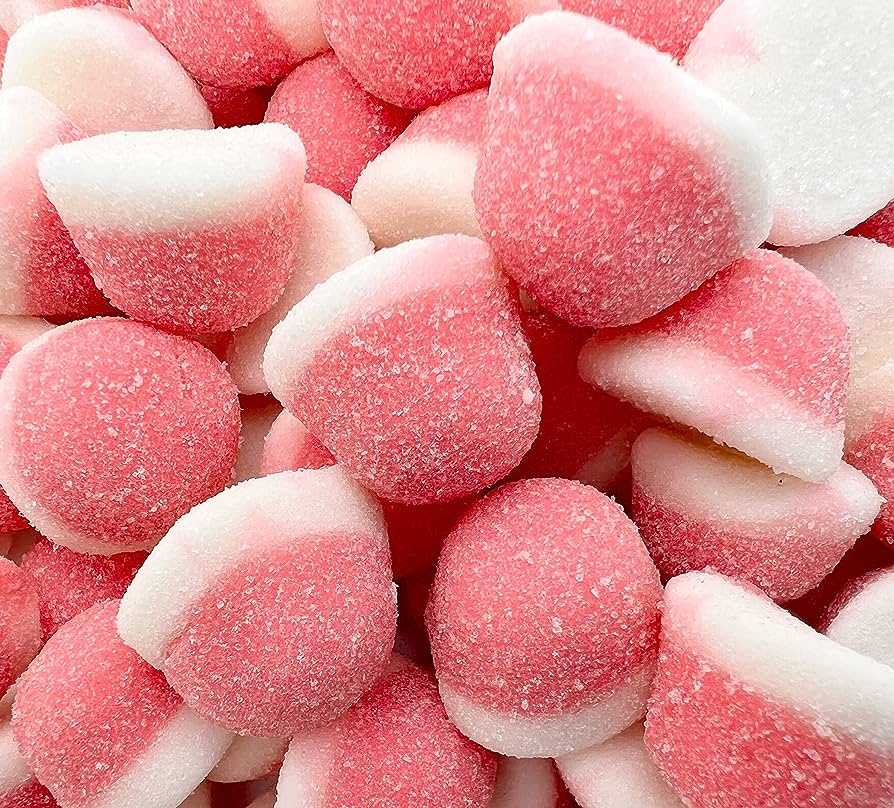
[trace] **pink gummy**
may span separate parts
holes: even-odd
[[[427,619],[439,685],[452,716],[469,736],[501,753],[522,756],[551,756],[600,742],[640,717],[657,646],[661,589],[657,572],[636,530],[618,505],[596,490],[571,481],[540,478],[504,485],[471,507],[447,539],[438,564]],[[544,739],[538,736],[538,719],[578,718],[633,688],[640,696],[606,717]],[[500,730],[485,731],[455,706],[460,700],[486,713]]]
[[[765,169],[758,131],[739,111],[686,74],[667,57],[603,23],[576,14],[556,12],[528,19],[507,35],[496,48],[485,139],[475,180],[474,198],[481,226],[505,270],[544,307],[579,326],[605,327],[635,323],[661,311],[765,239],[771,223]]]
[[[894,200],[892,202],[856,227],[849,231],[849,235],[860,236],[874,240],[894,247]]]
[[[411,109],[420,109],[486,84],[491,74],[491,54],[499,38],[528,14],[558,6],[553,0],[441,0],[422,3],[411,0],[397,0],[384,7],[376,0],[320,0],[319,7],[325,33],[338,58],[366,90],[392,104]]]
[[[314,469],[336,464],[335,459],[319,440],[314,437],[304,425],[287,410],[283,410],[273,423],[265,439],[260,466],[260,475],[266,475],[288,470]]]
[[[122,553],[111,556],[86,555],[55,545],[43,538],[39,539],[24,555],[20,564],[33,581],[38,595],[42,633],[44,641],[48,640],[60,627],[82,612],[103,601],[120,599],[147,556],[146,553]]]
[[[76,551],[108,553],[151,548],[182,513],[219,490],[229,481],[238,448],[239,418],[236,389],[218,361],[198,344],[130,321],[108,318],[82,321],[63,326],[34,341],[13,357],[0,382],[0,444],[0,481],[18,507],[45,536]]]
[[[6,692],[28,665],[41,647],[38,598],[34,584],[29,575],[6,558],[0,558],[0,697]]]
[[[205,84],[200,86],[200,90],[211,112],[215,126],[226,128],[238,126],[256,125],[263,121],[271,95],[270,88],[253,88],[245,89],[222,87]]]
[[[391,144],[410,122],[412,114],[380,100],[364,90],[332,53],[326,53],[301,64],[276,88],[264,120],[288,125],[300,135],[308,154],[308,181],[321,185],[348,199],[359,175],[366,165]]]

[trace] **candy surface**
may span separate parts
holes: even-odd
[[[868,574],[856,584],[840,606],[825,631],[826,635],[835,641],[894,668],[894,567]]]
[[[0,696],[6,693],[37,653],[41,645],[40,626],[40,617],[37,593],[30,577],[12,562],[5,558],[0,558]]]

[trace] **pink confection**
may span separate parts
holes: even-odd
[[[824,481],[840,467],[844,434],[844,405],[847,393],[851,353],[849,333],[833,295],[810,273],[792,261],[770,251],[756,250],[727,268],[673,308],[633,328],[601,331],[585,346],[579,359],[582,378],[647,410],[694,427],[721,442],[742,451],[778,471],[814,482]]]
[[[362,259],[318,286],[297,305],[274,331],[265,355],[264,373],[275,396],[314,433],[357,480],[383,498],[408,505],[454,500],[491,485],[517,465],[536,437],[540,411],[539,387],[515,307],[487,246],[477,239],[457,234],[415,240]]]
[[[33,581],[38,596],[43,641],[47,640],[65,623],[99,602],[121,598],[147,556],[145,552],[116,554],[112,556],[88,555],[74,552],[64,547],[55,545],[41,537],[22,557],[21,566]]]
[[[447,539],[438,566],[426,616],[440,691],[450,717],[467,736],[496,752],[519,757],[552,757],[600,743],[643,716],[657,654],[661,589],[658,574],[634,526],[616,503],[592,488],[568,480],[540,479],[506,484],[472,506]]]
[[[690,573],[669,581],[665,596],[658,672],[649,706],[646,734],[646,746],[662,773],[690,808],[743,805],[752,808],[879,808],[894,802],[894,669],[844,647],[813,631],[749,586],[714,574]]]
[[[307,149],[308,157],[308,181],[321,185],[348,199],[360,173],[370,161],[386,149],[405,128],[412,117],[412,113],[387,104],[364,90],[331,52],[300,64],[278,87],[271,100],[266,117],[267,121],[287,124],[299,134]]]
[[[464,233],[471,236],[482,237],[472,198],[472,189],[487,109],[487,91],[483,89],[456,97],[420,113],[401,136],[364,169],[353,190],[352,204],[366,224],[377,247],[389,247],[411,239],[444,233]]]
[[[496,48],[485,137],[475,181],[474,198],[481,226],[505,270],[544,307],[579,326],[605,327],[636,323],[663,310],[764,240],[770,227],[769,194],[759,133],[743,114],[685,73],[669,57],[596,20],[557,11],[529,19],[513,30]]]
[[[281,765],[289,743],[287,738],[261,738],[249,736],[236,736],[226,753],[208,776],[209,781],[223,783],[237,783],[259,779],[273,774]]]
[[[41,648],[40,616],[37,593],[30,577],[11,561],[0,557],[0,696],[4,695]]]
[[[20,753],[14,738],[9,714],[4,710],[0,718],[0,808],[58,808],[57,804],[48,791],[38,783],[28,765]]]
[[[384,669],[395,637],[396,611],[385,526],[377,502],[338,467],[286,472],[240,483],[196,507],[177,522],[143,565],[123,600],[117,626],[122,637],[151,664],[163,670],[169,682],[198,713],[237,732],[265,737],[288,736],[299,730],[319,726],[337,717],[359,698]]]
[[[345,201],[329,190],[313,184],[306,184],[302,193],[302,208],[298,223],[299,238],[290,277],[281,296],[271,308],[247,326],[236,331],[225,355],[230,372],[242,393],[251,394],[270,391],[262,371],[264,352],[273,330],[288,314],[291,309],[317,285],[355,261],[372,254],[373,247],[365,227],[357,215]]]
[[[894,248],[894,200],[884,208],[850,231],[851,235],[872,239]]]
[[[894,668],[894,566],[869,574],[856,582],[843,594],[825,631],[826,635],[838,643],[884,663]]]
[[[174,55],[196,80],[217,86],[246,88],[272,84],[285,76],[296,64],[328,47],[314,0],[177,0],[130,0],[136,15]]]
[[[226,128],[260,124],[264,118],[272,92],[270,88],[252,88],[246,89],[219,87],[206,84],[200,86],[200,91],[211,112],[215,126]]]
[[[679,60],[684,56],[690,45],[713,12],[720,5],[721,0],[574,0],[573,0],[562,0],[562,8],[595,17],[666,53]]]
[[[97,0],[0,0],[0,27],[10,33],[14,32],[22,25],[35,16],[70,7],[93,6]],[[102,5],[126,9],[130,7],[128,0],[102,0]]]
[[[229,129],[108,134],[56,147],[45,153],[39,161],[40,179],[102,290],[117,307],[132,317],[185,333],[212,333],[244,326],[271,308],[282,293],[292,271],[300,236],[301,191],[306,165],[302,141],[290,130],[282,125],[266,124]]]
[[[84,8],[67,8],[38,16],[23,25],[10,38],[2,75],[3,88],[20,85],[33,88],[57,105],[79,130],[87,135],[123,130],[138,131],[170,128],[203,129],[212,127],[211,115],[195,83],[171,55],[129,12],[99,4]]]
[[[488,808],[571,808],[573,801],[557,772],[552,761],[543,759],[524,759],[504,757],[499,759],[494,796]]]
[[[275,421],[284,411],[277,401],[271,396],[259,396],[241,397],[241,422],[240,445],[233,476],[234,483],[257,477],[262,476],[261,465],[266,437]]]
[[[13,729],[20,752],[40,782],[44,784],[63,808],[176,808],[194,790],[222,756],[232,737],[228,732],[201,719],[167,685],[162,674],[148,665],[120,640],[114,627],[118,601],[109,601],[89,608],[62,627],[50,640],[19,681],[13,711]]]
[[[329,451],[310,433],[304,425],[287,410],[283,410],[281,414],[276,418],[266,436],[260,466],[260,476],[289,470],[314,469],[335,465],[336,461]]]
[[[43,315],[61,317],[81,317],[112,312],[110,305],[96,287],[85,264],[45,193],[38,176],[37,158],[45,149],[74,139],[79,135],[59,109],[36,92],[26,87],[12,87],[0,91],[0,248],[0,313],[19,315]]]
[[[277,787],[277,806],[312,806],[316,808],[380,808],[417,808],[425,805],[440,808],[490,808],[497,766],[496,757],[468,740],[450,723],[438,696],[437,688],[432,675],[397,657],[391,668],[353,708],[329,726],[294,736],[286,757]]]
[[[326,36],[340,61],[366,90],[392,104],[410,109],[421,109],[487,84],[492,72],[491,56],[495,45],[503,34],[529,14],[558,7],[557,0],[436,0],[422,4],[415,0],[395,0],[384,7],[379,0],[319,0],[318,4]]]
[[[235,387],[222,366],[208,351],[190,340],[161,332],[149,326],[113,317],[76,322],[54,329],[17,352],[0,379],[0,483],[23,514],[46,538],[79,552],[107,554],[151,548],[182,513],[221,489],[230,480],[239,441],[239,410]]]
[[[712,570],[755,585],[780,602],[796,599],[821,583],[860,536],[868,531],[877,515],[882,501],[869,479],[843,462],[828,480],[816,485],[785,475],[776,475],[771,469],[735,451],[725,449],[700,436],[685,437],[661,430],[648,430],[639,437],[632,450],[633,481],[632,516],[662,576],[668,578],[690,571]]]

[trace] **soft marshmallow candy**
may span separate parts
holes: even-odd
[[[661,772],[690,808],[711,808],[734,805],[755,808],[833,808],[878,808],[894,803],[894,669],[831,641],[778,607],[752,587],[714,574],[691,573],[670,580],[665,594],[659,664],[646,725],[646,743]]]
[[[851,235],[867,238],[883,243],[894,248],[894,200],[885,207],[875,213],[865,221],[850,231]]]
[[[721,272],[673,308],[635,327],[598,332],[580,354],[580,369],[583,379],[644,409],[695,428],[783,473],[819,483],[831,476],[840,465],[844,438],[844,410],[851,359],[851,346],[847,327],[835,298],[816,277],[791,260],[769,251],[757,249]]]
[[[683,437],[664,430],[648,430],[637,439],[632,452],[633,489],[631,514],[663,577],[668,578],[690,571],[710,570],[753,583],[778,602],[793,600],[820,584],[860,536],[868,531],[877,515],[882,501],[871,482],[860,472],[843,462],[827,481],[815,485],[787,475],[776,475],[771,469],[735,451],[725,449],[700,436]]]
[[[553,762],[547,759],[528,759],[501,757],[498,762],[496,783],[493,797],[488,808],[571,808],[573,802],[558,773]]]
[[[726,0],[714,13],[692,45],[684,61],[685,69],[741,108],[758,124],[767,145],[773,191],[774,219],[769,240],[778,245],[810,244],[842,234],[894,198],[894,167],[882,156],[894,149],[894,131],[884,102],[894,86],[894,5],[867,0],[843,3],[838,0]]]
[[[566,479],[537,479],[503,485],[470,508],[447,538],[438,565],[426,617],[439,689],[450,718],[469,738],[498,753],[520,757],[553,757],[593,745],[615,735],[643,716],[656,661],[661,593],[660,578],[635,527],[615,502],[592,488]]]
[[[684,72],[667,56],[598,21],[567,12],[553,12],[529,19],[510,32],[496,47],[484,140],[475,180],[474,199],[481,227],[503,268],[543,307],[578,326],[603,327],[637,323],[674,303],[725,266],[762,243],[770,228],[770,212],[763,151],[758,131],[740,111]]]
[[[301,191],[306,168],[305,152],[298,136],[285,126],[264,123],[258,126],[204,131],[118,132],[55,147],[40,157],[39,170],[44,187],[106,297],[129,316],[184,333],[211,333],[243,327],[271,308],[282,293],[291,274],[300,236]]]
[[[281,765],[289,743],[287,738],[256,737],[243,735],[236,736],[224,755],[208,776],[209,781],[219,783],[239,783],[256,780],[273,774]]]
[[[383,498],[408,505],[457,499],[493,484],[515,467],[536,437],[540,411],[539,387],[514,302],[487,246],[479,240],[459,234],[415,240],[365,258],[329,278],[298,303],[273,333],[265,354],[264,372],[273,394],[319,439],[357,480]]]
[[[450,722],[439,699],[437,687],[431,674],[397,657],[389,670],[354,707],[333,723],[323,728],[297,734],[292,740],[278,782],[276,807],[309,806],[316,808],[360,808],[434,806],[441,808],[490,808],[496,773],[497,757],[465,738]]]
[[[158,331],[147,325],[116,318],[100,318],[72,323],[49,331],[15,354],[0,379],[0,482],[15,505],[45,537],[78,552],[108,554],[152,548],[181,514],[224,487],[232,473],[239,441],[239,410],[235,386],[216,357],[193,341]]]
[[[37,653],[41,646],[40,616],[37,592],[29,575],[8,559],[0,557],[0,626],[0,697],[2,697],[26,668]]]
[[[122,601],[118,622],[120,636],[152,665],[163,670],[172,687],[201,715],[242,734],[276,738],[327,723],[348,709],[383,671],[392,647],[396,623],[396,597],[391,577],[386,530],[378,503],[338,467],[282,473],[240,483],[196,507],[178,521],[159,544],[138,573]]]
[[[300,135],[308,153],[308,181],[330,189],[347,200],[360,174],[370,161],[385,150],[406,127],[412,117],[412,113],[390,105],[364,90],[331,51],[302,63],[278,86],[271,99],[265,120],[288,125]]]
[[[48,199],[38,176],[37,158],[45,149],[77,138],[79,134],[57,107],[35,91],[25,87],[11,87],[0,91],[0,312],[9,315],[36,315],[74,318],[110,313],[111,306],[98,289],[53,206]]]
[[[162,674],[147,664],[117,636],[115,624],[118,601],[106,601],[80,614],[53,636],[18,683],[13,710],[13,729],[19,750],[38,779],[53,795],[62,808],[176,808],[192,793],[224,753],[232,737],[230,733],[197,716],[168,686]]]
[[[836,642],[882,662],[894,668],[894,566],[869,574],[856,582],[843,597],[825,630],[825,634]]]
[[[80,8],[67,8],[38,16],[26,23],[11,36],[3,66],[2,87],[24,85],[38,91],[58,106],[79,130],[88,135],[121,130],[206,129],[213,125],[210,112],[194,82],[173,57],[129,12],[103,5]]]
[[[453,98],[421,112],[397,139],[364,169],[353,189],[352,204],[366,224],[377,247],[389,247],[416,238],[446,233],[461,233],[478,237],[482,235],[472,199],[472,190],[487,108],[487,91],[482,89]]]

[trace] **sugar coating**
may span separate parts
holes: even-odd
[[[264,124],[258,126],[204,131],[117,132],[55,147],[39,158],[39,170],[43,185],[104,293],[119,308],[132,317],[185,333],[210,333],[243,327],[272,307],[282,293],[292,270],[300,236],[301,189],[306,168],[304,149],[298,136],[284,125]]]
[[[40,617],[37,592],[30,577],[11,561],[0,557],[0,695],[4,695],[36,655],[41,646]]]
[[[499,759],[494,795],[488,808],[571,808],[572,800],[557,773],[553,762],[545,759],[524,759],[503,757]]]
[[[825,631],[826,635],[835,641],[894,668],[894,567],[868,574],[857,583],[843,604],[838,609]]]
[[[837,235],[859,223],[894,198],[894,170],[878,157],[894,147],[894,130],[879,101],[894,89],[894,7],[866,0],[843,4],[834,0],[794,0],[782,3],[771,0],[735,0],[721,4],[692,45],[683,63],[687,70],[744,110],[759,125],[767,145],[773,191],[775,214],[769,241],[779,245],[798,245],[818,242]]]
[[[310,433],[304,425],[287,410],[283,410],[274,421],[265,437],[260,466],[260,476],[289,470],[314,469],[335,465],[336,461],[329,451]]]
[[[862,377],[883,365],[891,355],[891,346],[894,339],[894,248],[865,238],[840,236],[826,242],[803,247],[786,249],[782,252],[815,274],[833,293],[841,309],[849,329],[853,346],[852,378]]]
[[[882,501],[871,482],[860,472],[843,462],[827,481],[816,485],[785,475],[778,475],[763,464],[697,436],[684,437],[662,430],[647,430],[637,439],[632,452],[633,488],[631,513],[659,570],[666,579],[693,570],[712,570],[753,584],[781,603],[799,597],[821,583],[860,536],[867,532],[877,516]]]
[[[65,8],[73,7],[90,6],[94,5],[94,0],[4,0],[0,5],[0,26],[5,32],[10,33],[14,32],[23,24],[36,16]],[[125,9],[129,9],[130,5],[128,0],[104,0],[103,5]]]
[[[118,601],[108,601],[92,607],[71,620],[52,637],[18,683],[12,719],[16,742],[26,762],[63,808],[112,808],[126,804],[130,808],[175,808],[195,789],[226,749],[231,737],[227,732],[204,722],[188,710],[166,683],[162,674],[149,666],[121,641],[114,628]]]
[[[361,700],[331,726],[298,735],[291,742],[278,784],[277,808],[301,805],[310,808],[356,808],[438,806],[442,808],[490,808],[497,767],[496,757],[462,736],[450,722],[439,699],[433,675],[404,661],[403,666],[381,678]]]
[[[865,221],[850,231],[851,235],[868,238],[894,247],[894,201],[875,213]]]
[[[58,108],[35,91],[25,87],[8,87],[0,92],[0,311],[9,315],[43,315],[69,317],[79,317],[110,313],[110,305],[99,291],[52,205],[47,198],[38,176],[37,158],[44,149],[76,138],[80,135]]]
[[[486,246],[479,240],[457,234],[416,240],[362,259],[318,286],[297,305],[274,331],[265,353],[264,372],[273,393],[319,439],[358,481],[383,498],[406,504],[422,504],[459,498],[496,482],[517,464],[536,436],[540,410],[539,387],[515,306]]]
[[[419,114],[400,137],[371,162],[363,171],[353,189],[352,204],[368,227],[377,248],[390,247],[411,239],[444,233],[461,233],[478,237],[482,235],[472,199],[472,189],[487,108],[487,91],[483,89],[452,98]]]
[[[720,0],[622,0],[562,0],[562,8],[595,17],[666,53],[679,60],[685,55],[690,45],[716,8],[721,4]]]
[[[642,724],[636,724],[618,735],[596,746],[561,757],[556,763],[566,784],[582,808],[630,808],[635,805],[644,808],[683,808],[683,804],[664,779],[651,760],[644,744]]]
[[[251,88],[247,89],[224,87],[205,84],[198,87],[210,110],[215,126],[225,128],[260,124],[264,118],[271,95],[270,88]]]
[[[238,448],[239,414],[236,389],[220,363],[208,351],[190,340],[161,332],[149,326],[115,318],[100,318],[63,325],[34,340],[13,356],[0,382],[0,483],[23,514],[47,538],[78,552],[105,554],[150,549],[177,519],[196,503],[218,492],[230,479]]]
[[[658,574],[635,528],[618,505],[594,489],[565,479],[538,479],[506,484],[473,505],[447,538],[439,561],[426,616],[438,681],[448,712],[465,734],[494,751],[520,757],[550,757],[592,745],[620,731],[643,715],[644,694],[656,655],[661,589]],[[571,722],[590,710],[592,719],[580,726]],[[624,701],[623,709],[610,709],[614,698]]]
[[[58,106],[77,128],[87,135],[121,130],[208,129],[213,125],[210,112],[194,82],[178,63],[129,11],[96,5],[84,8],[67,8],[38,16],[21,26],[10,38],[3,68],[2,87],[22,85],[35,89]]]
[[[373,247],[365,226],[357,215],[345,201],[324,187],[308,183],[302,190],[302,204],[297,227],[299,235],[290,277],[281,296],[271,308],[247,326],[236,331],[225,355],[229,370],[241,392],[247,394],[270,392],[262,370],[264,352],[273,330],[288,315],[289,311],[317,285],[355,261],[372,254]]]
[[[752,808],[852,806],[874,808],[892,803],[894,791],[894,669],[844,647],[813,631],[750,587],[714,574],[691,573],[670,580],[665,594],[658,673],[650,702],[645,739],[653,760],[688,806],[748,805]]]
[[[44,642],[63,625],[80,613],[103,601],[120,599],[147,556],[145,552],[121,553],[110,556],[89,555],[75,552],[40,537],[22,557],[21,566],[33,582],[39,600],[41,629]]]
[[[777,470],[813,482],[825,481],[840,465],[843,441],[844,409],[851,358],[850,337],[839,306],[823,283],[793,261],[766,250],[755,250],[720,273],[668,311],[635,327],[599,332],[581,351],[579,366],[582,378],[646,410],[691,426]]]
[[[272,396],[251,396],[241,398],[241,421],[240,446],[233,474],[233,482],[237,483],[249,479],[262,476],[261,467],[265,441],[273,423],[284,411]]]
[[[239,783],[265,777],[276,771],[282,762],[289,743],[287,738],[261,738],[249,736],[236,736],[225,754],[208,776],[209,781],[223,783]]]
[[[359,175],[371,160],[384,151],[406,127],[413,114],[386,103],[363,89],[331,52],[302,63],[277,87],[267,111],[265,120],[286,124],[299,134],[307,149],[308,157],[308,181],[327,187],[348,201]]]
[[[474,199],[481,227],[504,269],[542,306],[578,326],[605,327],[635,323],[661,311],[765,239],[771,220],[762,143],[754,125],[737,109],[684,72],[669,57],[596,20],[565,12],[552,12],[526,20],[506,36],[496,48],[485,135],[475,180]]]
[[[384,6],[376,0],[319,0],[318,4],[326,37],[341,62],[366,90],[392,104],[410,109],[422,109],[467,91],[486,85],[492,73],[491,55],[499,38],[527,15],[559,6],[555,0],[440,0],[422,4],[414,0],[397,0]]]
[[[118,624],[120,635],[151,664],[163,669],[169,682],[197,712],[243,735],[282,736],[332,720],[353,704],[383,670],[393,643],[396,612],[385,528],[378,503],[338,467],[282,473],[240,483],[192,509],[175,524],[142,567],[122,601]]]
[[[202,82],[224,87],[248,88],[273,84],[284,77],[299,62],[327,48],[315,2],[311,0],[239,0],[223,3],[212,0],[131,0],[134,11],[141,21],[174,55],[193,77]]]
[[[4,714],[0,719],[0,808],[57,808],[57,803],[43,786],[39,784],[19,751],[14,738],[9,714]]]

